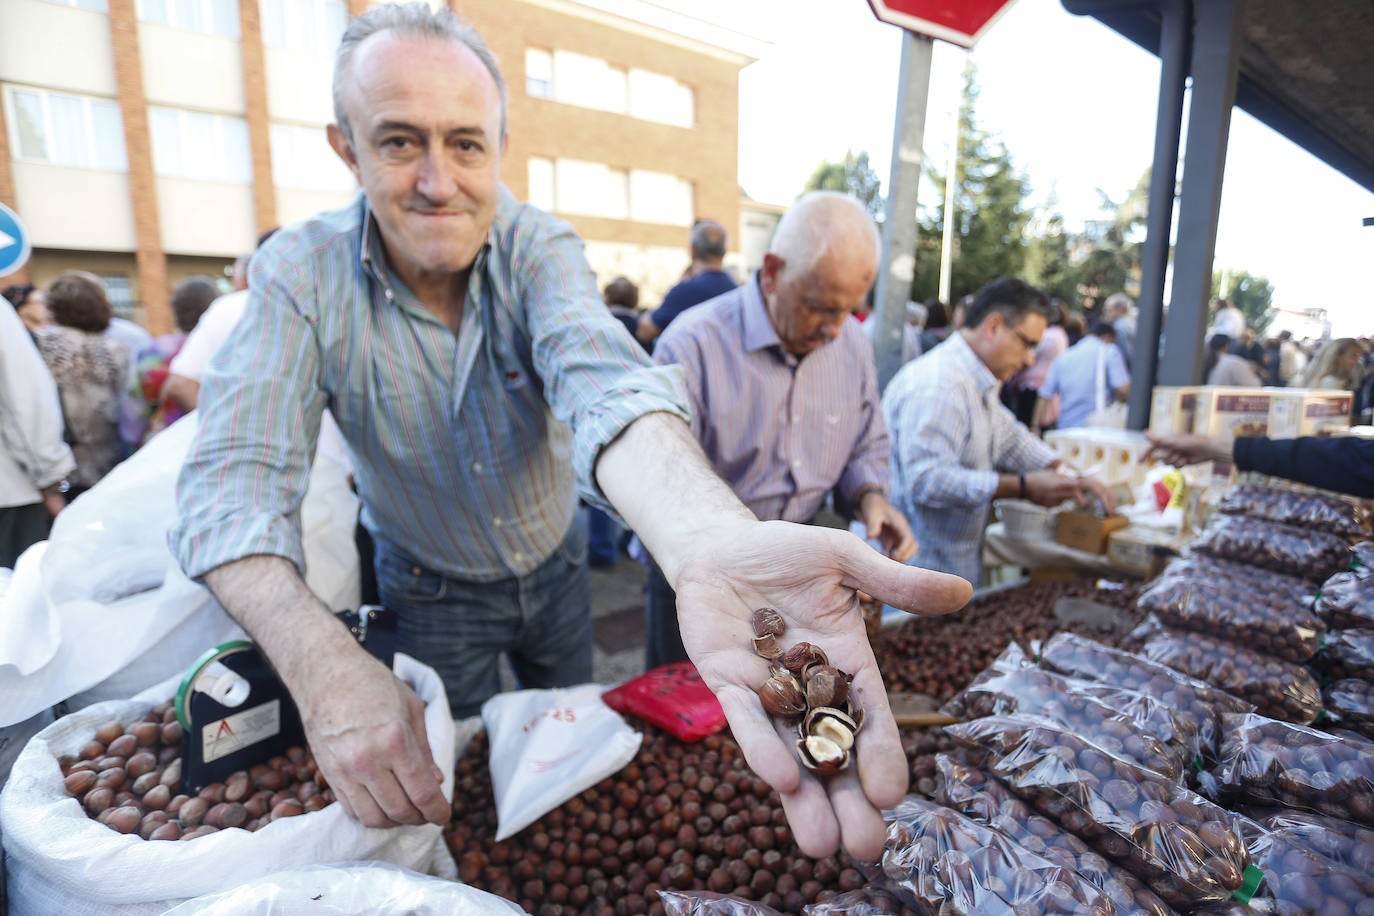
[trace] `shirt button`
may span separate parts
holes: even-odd
[[[800,468],[802,465],[802,459],[794,459],[792,463],[793,467]]]
[[[524,554],[521,552],[515,552],[513,555],[513,560],[517,563],[523,562],[524,558]]]
[[[418,576],[422,573],[422,569],[418,566],[412,566],[410,570],[412,575]]]
[[[502,527],[504,523],[500,517],[493,518],[493,525],[496,527]]]
[[[792,414],[792,422],[797,423],[801,422],[802,418],[801,414]]]
[[[392,301],[394,298],[394,294],[390,288],[384,288],[384,295],[388,301]]]
[[[479,462],[474,462],[472,466],[472,471],[480,473],[483,469],[483,465]]]

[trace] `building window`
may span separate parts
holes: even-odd
[[[137,303],[133,295],[131,283],[129,277],[125,275],[109,274],[99,274],[99,278],[105,290],[107,298],[116,316],[127,319],[132,319]]]
[[[528,48],[525,55],[526,89],[528,96],[540,98],[551,98],[553,94],[553,57],[549,51],[538,49]]]
[[[344,0],[262,0],[261,8],[263,42],[269,47],[320,55],[333,55],[347,24],[348,14]]]
[[[137,11],[140,20],[183,29],[215,35],[234,40],[240,39],[238,0],[138,0]]]
[[[127,169],[121,116],[116,103],[91,97],[11,87],[8,92],[12,147],[16,152],[16,158],[60,165],[123,171]]]
[[[683,127],[695,126],[694,90],[689,86],[667,76],[636,69],[629,72],[629,114],[635,117]]]
[[[555,211],[555,184],[553,160],[532,157],[527,162],[528,182],[528,193],[527,198],[529,203],[547,212]]]
[[[630,218],[636,221],[683,226],[691,226],[695,212],[694,199],[694,187],[691,182],[672,175],[641,170],[633,170],[629,176]]]
[[[49,0],[59,4],[103,13],[107,11],[107,4],[106,0]]]
[[[561,102],[623,114],[627,111],[627,72],[600,59],[567,51],[556,51],[553,56],[553,96]]]
[[[155,172],[161,176],[246,183],[251,181],[251,165],[246,120],[180,109],[149,107]]]
[[[691,226],[694,212],[694,185],[690,182],[672,175],[639,170],[627,171],[599,163],[567,159],[530,158],[528,162],[528,200],[533,205],[551,212],[684,226]]]
[[[324,128],[273,123],[270,128],[271,153],[274,182],[279,186],[300,189],[347,192],[356,188],[356,182],[352,174],[329,145]]]

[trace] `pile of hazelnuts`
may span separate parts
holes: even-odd
[[[308,749],[294,746],[265,763],[232,774],[224,781],[207,785],[193,796],[182,792],[182,729],[170,702],[155,706],[140,721],[128,727],[116,720],[103,724],[77,754],[58,757],[67,794],[79,800],[88,816],[120,833],[137,835],[146,840],[191,840],[233,827],[256,831],[272,821],[322,809],[335,800]]]
[[[784,651],[778,641],[787,628],[780,614],[772,608],[760,608],[752,614],[754,652],[769,662],[770,676],[759,689],[760,702],[771,716],[798,723],[797,752],[803,766],[822,777],[832,775],[847,768],[852,758],[855,738],[863,723],[863,710],[854,708],[849,702],[851,675],[832,665],[823,649],[808,642],[799,642]]]

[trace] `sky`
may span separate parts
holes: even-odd
[[[926,155],[943,164],[949,155],[964,63],[971,55],[981,91],[975,115],[982,127],[1000,136],[1015,162],[1030,178],[1032,205],[1054,200],[1072,228],[1100,214],[1100,190],[1118,201],[1132,189],[1152,160],[1159,73],[1159,60],[1090,18],[1068,14],[1057,0],[1016,0],[971,52],[936,41],[926,122]],[[658,0],[770,42],[769,48],[740,74],[740,185],[755,200],[789,204],[821,161],[840,161],[848,150],[865,150],[886,188],[890,167],[901,54],[901,31],[875,20],[865,0],[694,0],[689,4]],[[1374,216],[1374,195],[1238,109],[1233,114],[1218,233],[1216,266],[1268,277],[1275,287],[1275,304],[1284,308],[1327,307],[1336,336],[1374,333],[1374,227],[1362,227],[1362,218]]]

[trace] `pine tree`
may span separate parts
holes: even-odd
[[[807,180],[804,191],[831,190],[847,193],[858,199],[875,219],[881,220],[884,214],[884,199],[881,193],[881,183],[878,175],[870,166],[868,153],[864,151],[857,152],[847,151],[844,160],[839,163],[823,162]]]

